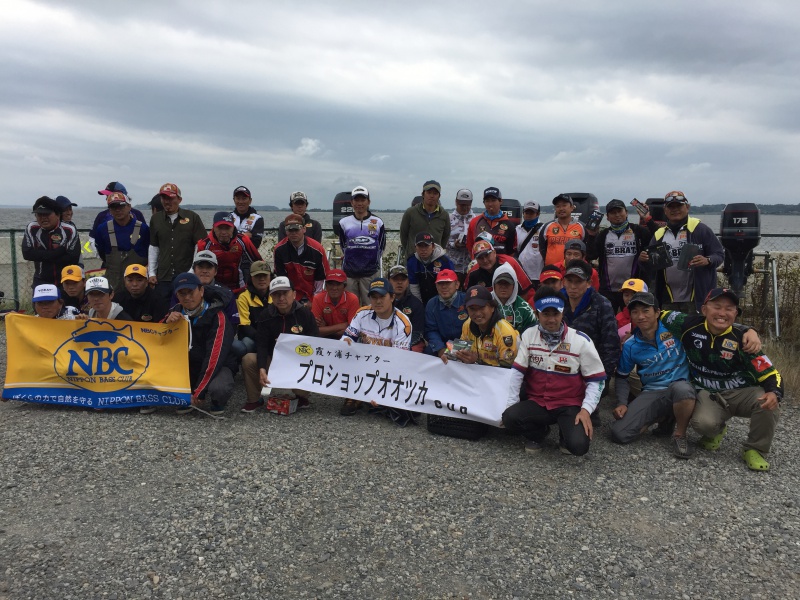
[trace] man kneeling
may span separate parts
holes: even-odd
[[[561,452],[580,456],[588,452],[593,430],[590,416],[600,399],[606,376],[603,364],[589,337],[565,325],[562,321],[565,299],[558,291],[543,285],[534,296],[535,311],[539,324],[526,330],[519,343],[519,350],[513,365],[507,408],[502,417],[502,423],[512,433],[520,433],[526,438],[525,449],[530,452],[540,451],[551,425],[559,424]],[[524,399],[520,401],[520,388],[524,381]]]

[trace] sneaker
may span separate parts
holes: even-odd
[[[189,405],[191,406],[187,406],[179,408],[175,410],[175,414],[179,415],[183,415],[188,414],[194,410],[193,406]]]
[[[769,463],[764,458],[756,449],[748,449],[742,451],[742,457],[750,470],[757,471],[768,471],[770,467]]]
[[[563,441],[559,443],[559,450],[562,454],[566,455],[570,455],[572,454]]]
[[[152,414],[156,412],[158,408],[157,406],[142,406],[139,410],[139,414],[148,415],[148,414]]]
[[[222,408],[212,408],[207,411],[209,415],[216,416],[220,416],[224,415],[226,409]]]
[[[684,436],[673,436],[672,441],[673,453],[675,457],[683,459],[688,459],[691,455],[689,444],[687,438]]]
[[[533,440],[526,440],[524,444],[524,448],[526,452],[534,453],[539,452],[543,450],[544,446],[543,442],[537,442]]]
[[[363,403],[360,401],[352,399],[346,399],[340,410],[340,414],[343,416],[352,416],[358,411],[363,408]]]
[[[676,423],[674,416],[672,416],[658,423],[658,425],[654,428],[652,432],[654,436],[659,437],[663,437],[672,436]]]
[[[264,405],[264,399],[260,399],[255,402],[249,402],[244,405],[240,410],[240,412],[245,413],[252,413],[256,411],[256,410]]]
[[[311,407],[311,404],[308,397],[298,396],[294,396],[298,399],[297,408],[298,410],[302,409],[306,409]]]
[[[707,450],[711,451],[715,451],[719,449],[722,441],[727,432],[727,425],[723,427],[721,432],[715,436],[711,437],[703,436],[699,442],[702,447]]]

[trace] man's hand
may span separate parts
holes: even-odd
[[[648,262],[649,260],[649,255],[646,251],[642,251],[639,256],[638,260],[640,261],[638,262]]]
[[[148,281],[149,285],[153,286],[157,285],[158,281],[158,280],[156,276],[150,276],[149,278],[148,276]]]
[[[352,345],[353,341],[352,340],[350,337],[344,337],[344,341],[349,345]]]
[[[768,392],[756,399],[760,402],[761,408],[765,410],[775,410],[778,406],[778,400],[777,395],[773,392]]]
[[[266,369],[260,367],[259,372],[259,377],[260,383],[262,387],[266,387],[270,385],[269,379],[268,378]]]
[[[82,313],[82,312],[74,316],[74,319],[77,320],[87,320],[90,318],[89,317],[86,313]]]
[[[619,420],[623,418],[627,412],[628,409],[627,405],[619,405],[611,412],[616,420]]]
[[[323,318],[321,317],[315,317],[315,320],[318,327],[322,327],[326,325],[326,324]]]
[[[692,258],[688,265],[691,267],[704,267],[710,265],[711,263],[710,259],[704,256],[700,255],[696,255],[696,256]]]
[[[752,354],[758,354],[762,349],[762,344],[760,338],[755,330],[751,328],[744,333],[742,340],[742,350],[747,353]]]
[[[183,318],[182,314],[178,312],[174,311],[168,314],[165,320],[165,323],[174,323],[178,321]]]
[[[585,432],[591,441],[593,433],[593,430],[590,413],[585,409],[582,408],[576,416],[574,423],[575,425],[582,424]]]
[[[459,350],[455,354],[458,360],[466,364],[474,364],[478,362],[478,353],[472,350]]]

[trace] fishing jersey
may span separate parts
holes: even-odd
[[[516,330],[521,334],[530,327],[539,323],[532,308],[522,297],[516,296],[511,304],[503,304],[498,301],[498,309],[502,315],[512,326]]]
[[[630,223],[626,229],[619,233],[608,228],[599,233],[594,244],[587,244],[589,260],[598,258],[598,270],[600,274],[600,290],[616,292],[626,280],[638,277],[640,272],[639,255],[650,242],[652,235],[646,228]]]
[[[411,345],[412,324],[408,317],[395,307],[391,318],[385,320],[379,319],[375,311],[368,306],[360,308],[346,330],[342,338],[348,337],[358,343],[392,347],[409,350]]]
[[[364,219],[360,220],[353,215],[344,216],[339,222],[341,232],[339,238],[344,257],[342,267],[348,277],[355,278],[373,276],[380,268],[382,255],[386,242],[385,228],[382,220],[369,212]]]
[[[547,223],[540,231],[539,236],[539,250],[544,259],[544,265],[551,265],[564,260],[564,247],[567,242],[575,240],[584,240],[586,235],[584,225],[580,222],[572,222],[565,228],[556,220]]]
[[[469,318],[462,327],[461,339],[469,341],[472,345],[471,350],[478,353],[478,364],[493,366],[510,367],[513,363],[518,350],[519,334],[508,321],[503,318],[497,310],[492,317],[491,327],[488,333],[484,334],[475,326]]]
[[[714,335],[707,328],[705,317],[701,315],[688,315],[675,311],[663,311],[661,320],[669,331],[679,339],[683,345],[688,361],[692,382],[695,387],[713,392],[756,386],[760,386],[767,392],[774,392],[780,399],[783,395],[783,386],[781,376],[765,353],[749,354],[742,350],[743,335],[748,329],[738,326],[730,327],[722,334]]]
[[[654,340],[647,340],[642,337],[640,330],[636,328],[632,336],[623,344],[620,359],[617,368],[617,376],[625,378],[629,376],[635,367],[642,383],[642,389],[646,391],[666,389],[673,382],[679,380],[689,380],[690,376],[686,355],[682,345],[672,332],[668,331],[665,325],[659,321]]]
[[[482,212],[471,221],[468,227],[466,242],[467,249],[471,257],[473,247],[479,234],[486,231],[492,235],[492,243],[494,248],[498,255],[513,255],[516,249],[517,242],[515,225],[503,211],[500,216],[496,218],[490,219]]]
[[[257,249],[259,248],[264,235],[264,220],[252,207],[248,207],[247,212],[242,216],[234,210],[230,213],[234,220],[237,234],[251,233],[250,240]]]

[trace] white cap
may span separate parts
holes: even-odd
[[[275,278],[270,282],[269,291],[270,294],[277,291],[282,291],[289,290],[293,289],[290,280],[284,276],[280,276]]]
[[[456,195],[456,202],[473,202],[473,196],[472,192],[468,189],[464,188],[459,190]]]
[[[213,264],[216,266],[218,265],[218,261],[217,257],[215,253],[209,250],[202,250],[195,253],[193,260],[193,266],[198,263],[203,262],[208,262]]]
[[[367,196],[365,197],[369,198],[369,192],[366,187],[362,186],[357,186],[352,190],[351,195],[353,197],[360,195]]]
[[[99,291],[107,294],[111,292],[111,287],[108,281],[105,277],[93,277],[88,279],[85,287],[85,291],[87,294],[92,291]]]
[[[531,209],[537,211],[535,212],[540,212],[540,206],[537,202],[533,201],[530,201],[526,202],[523,208],[523,212],[526,210]]]
[[[41,284],[43,285],[36,286],[34,290],[32,300],[33,302],[57,300],[60,296],[58,288],[54,285],[46,284]]]

